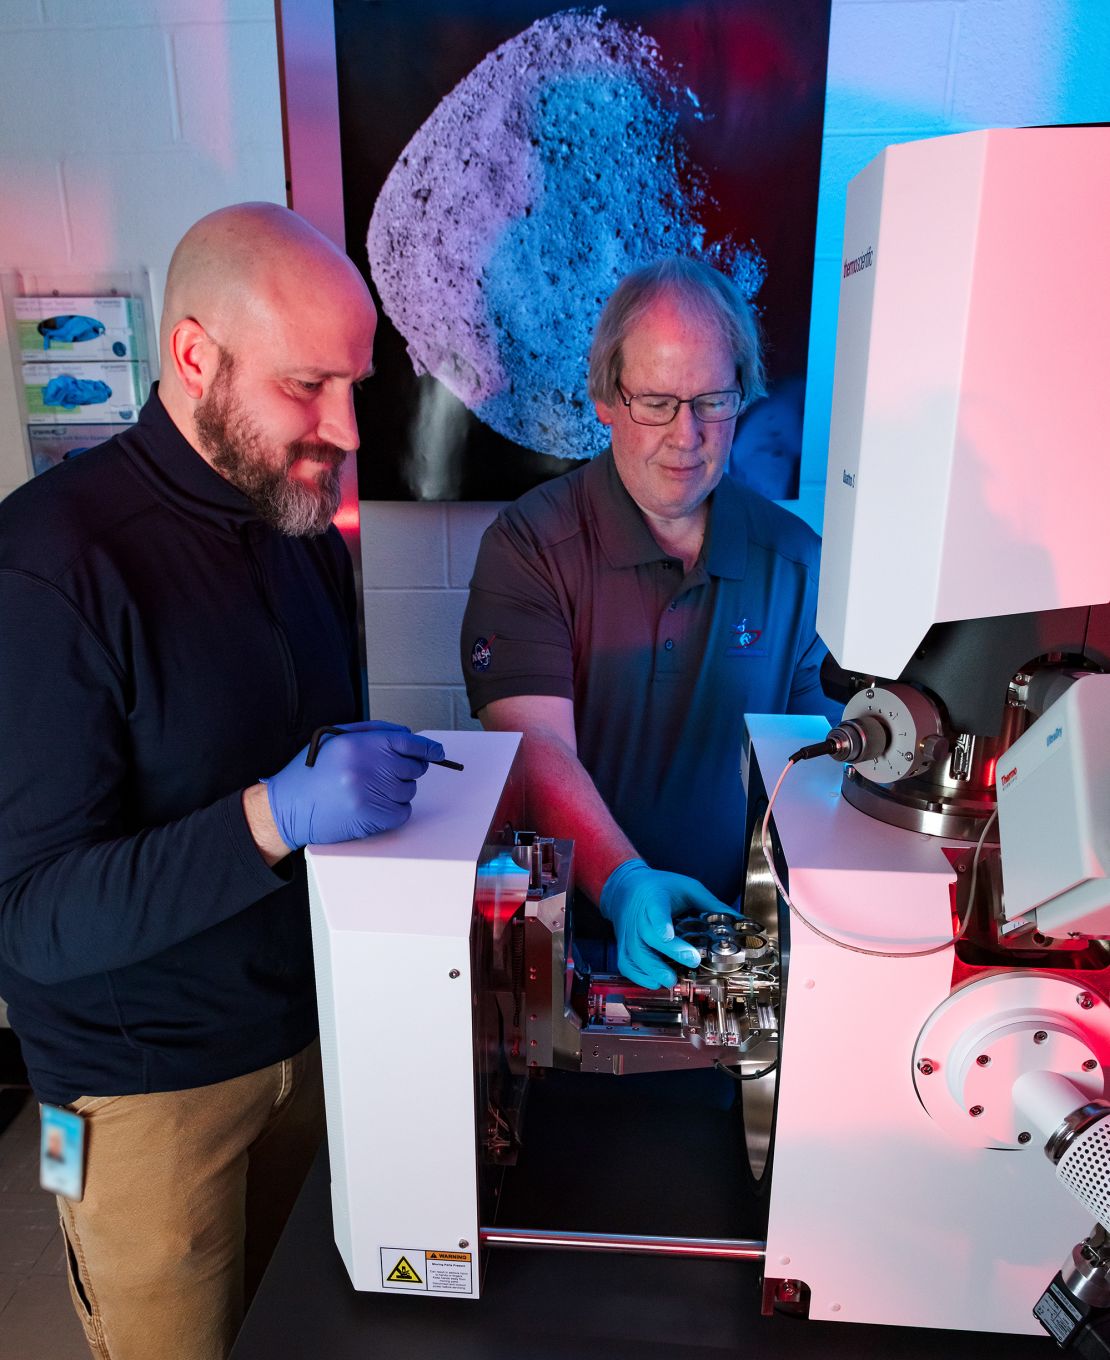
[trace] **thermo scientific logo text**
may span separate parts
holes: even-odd
[[[847,277],[873,266],[873,247],[868,250],[856,258],[845,262],[843,268],[843,277]]]

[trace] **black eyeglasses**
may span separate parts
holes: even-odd
[[[618,392],[634,423],[651,426],[661,426],[673,422],[682,404],[690,404],[695,417],[702,422],[713,423],[726,421],[736,416],[743,404],[745,396],[742,382],[738,376],[739,390],[716,391],[699,394],[691,398],[682,398],[672,395],[650,393],[626,395],[622,386],[618,383]]]

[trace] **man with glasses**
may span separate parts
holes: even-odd
[[[696,964],[696,950],[674,939],[672,916],[682,909],[719,910],[741,893],[744,867],[744,795],[739,771],[744,712],[830,712],[817,676],[825,650],[814,631],[819,540],[802,521],[724,475],[740,410],[765,392],[758,328],[750,306],[733,282],[701,261],[675,258],[638,270],[623,280],[601,313],[590,354],[589,394],[611,435],[611,449],[577,470],[532,490],[500,514],[481,542],[462,631],[462,662],[472,709],[486,728],[524,731],[530,823],[545,834],[575,839],[575,882],[614,927],[619,971],[645,987],[671,986],[676,976],[670,962]]]

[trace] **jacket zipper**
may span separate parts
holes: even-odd
[[[291,651],[286,630],[272,603],[263,568],[255,549],[248,525],[243,525],[240,531],[241,543],[246,556],[252,581],[273,629],[284,674],[288,699],[289,717],[289,732],[294,733],[302,726],[301,698]]]

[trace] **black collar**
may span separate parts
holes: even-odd
[[[259,521],[253,505],[246,495],[220,474],[190,445],[162,404],[155,382],[136,425],[120,436],[120,442],[136,470],[159,497],[190,516],[207,520],[218,530],[238,538],[243,525]]]

